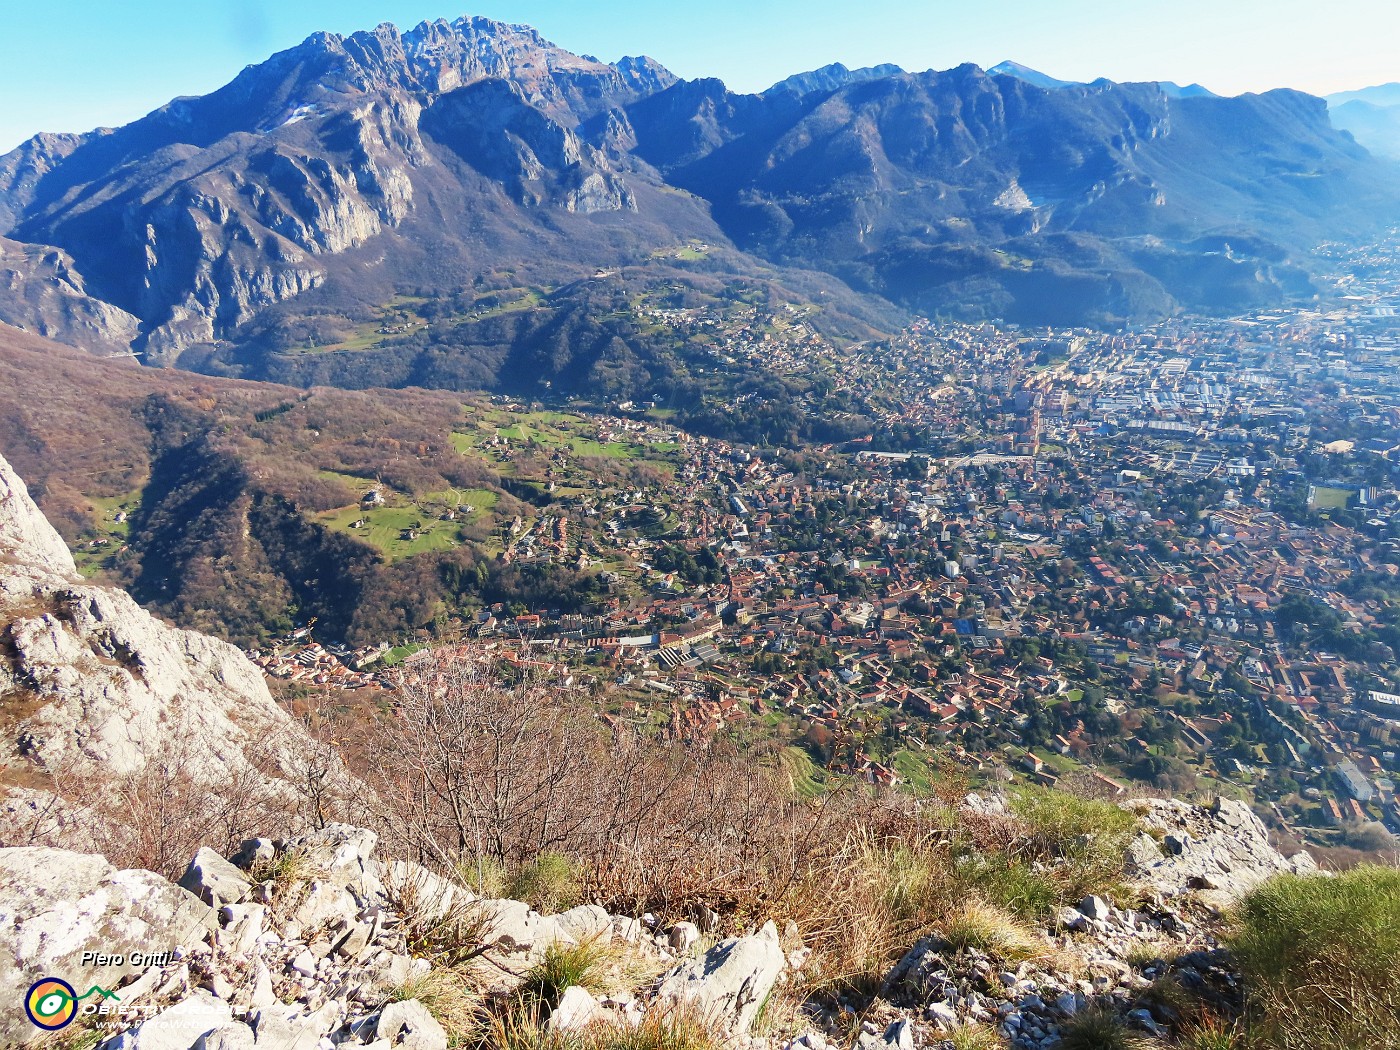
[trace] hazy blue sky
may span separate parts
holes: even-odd
[[[0,153],[37,131],[77,131],[129,121],[177,95],[206,93],[230,79],[241,68],[323,29],[347,34],[389,20],[404,29],[426,18],[479,14],[532,25],[561,46],[611,61],[625,54],[647,53],[684,77],[717,76],[738,90],[758,90],[790,74],[838,60],[852,66],[892,61],[912,70],[947,68],[969,60],[985,66],[1010,58],[1066,79],[1198,81],[1222,94],[1289,86],[1321,94],[1400,79],[1400,4],[1393,0],[863,0],[851,3],[821,0],[483,0],[466,10],[443,6],[442,0],[31,0],[0,0]]]

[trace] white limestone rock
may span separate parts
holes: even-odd
[[[609,943],[613,936],[613,917],[602,907],[595,905],[581,905],[555,915],[555,921],[563,933],[578,943],[592,942]]]
[[[582,1030],[604,1019],[606,1015],[602,1006],[588,990],[579,986],[570,986],[563,992],[557,1005],[550,1014],[548,1025],[550,1031],[564,1033]]]
[[[77,776],[95,769],[115,774],[139,771],[156,753],[180,751],[191,774],[223,781],[250,768],[249,751],[263,743],[293,753],[305,739],[293,721],[272,701],[260,671],[235,647],[195,632],[171,628],[142,609],[126,593],[82,582],[61,538],[42,515],[7,462],[0,458],[0,671],[0,696],[19,690],[36,709],[20,724],[17,742],[23,751],[51,768],[65,766]]]
[[[132,952],[157,953],[200,942],[217,923],[214,911],[191,894],[149,871],[117,869],[101,856],[40,847],[0,848],[0,987],[22,989],[42,976],[56,976],[77,983],[115,988],[126,975],[141,973],[148,964],[132,960]],[[0,1011],[0,1044],[23,1042],[40,1032],[19,1015]],[[101,964],[82,958],[86,951],[110,957]],[[190,1046],[197,1032],[181,1048]]]
[[[1213,806],[1198,805],[1179,800],[1142,799],[1125,802],[1123,807],[1138,815],[1143,824],[1161,834],[1167,849],[1156,857],[1145,851],[1131,851],[1127,859],[1127,875],[1164,894],[1173,895],[1191,891],[1205,891],[1221,904],[1233,901],[1272,875],[1283,873],[1307,873],[1317,869],[1307,853],[1285,858],[1269,842],[1267,829],[1245,803],[1222,798]]]
[[[251,890],[250,881],[245,874],[215,851],[203,846],[195,854],[178,884],[215,908],[227,904],[239,904],[247,898]]]
[[[226,1031],[234,1025],[230,1005],[203,991],[197,991],[188,997],[102,1044],[101,1050],[189,1050],[197,1046],[210,1046],[213,1037],[213,1046],[226,1047],[232,1045],[213,1033]]]
[[[407,1050],[447,1050],[447,1037],[445,1031],[422,1003],[415,999],[388,1004],[380,1013],[376,1033],[378,1038],[387,1041],[389,1045]]]
[[[662,977],[658,992],[659,1000],[689,1003],[707,1020],[724,1026],[739,1035],[747,1035],[760,1008],[774,986],[786,963],[776,928],[770,921],[756,936],[725,939],[699,958],[682,962]]]
[[[52,576],[71,579],[78,576],[76,566],[65,543],[34,504],[23,481],[0,456],[0,553],[20,561],[37,573],[46,573]]]
[[[477,901],[472,906],[483,925],[487,950],[483,957],[486,964],[497,972],[493,983],[495,987],[504,988],[516,986],[525,972],[542,958],[546,949],[556,943],[573,944],[574,940],[561,929],[554,916],[540,915],[523,902],[506,899],[491,899]]]

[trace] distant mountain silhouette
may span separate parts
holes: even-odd
[[[1043,89],[1057,89],[1084,85],[1080,82],[1061,80],[1016,62],[1007,60],[1000,63],[987,70],[989,76],[1009,76]]]
[[[1005,61],[987,70],[988,74],[994,76],[1010,76],[1036,86],[1049,90],[1085,86],[1083,82],[1061,80],[1029,67],[1013,61]],[[1217,97],[1213,92],[1199,84],[1194,83],[1184,87],[1170,81],[1149,82],[1154,83],[1167,95],[1172,98]]]
[[[1148,320],[1183,309],[1232,311],[1312,296],[1308,252],[1319,241],[1366,236],[1400,217],[1400,182],[1393,169],[1332,128],[1323,101],[1290,90],[1219,99],[1198,86],[1064,82],[1012,63],[909,74],[889,65],[853,70],[837,64],[786,79],[758,96],[731,92],[718,80],[681,81],[647,57],[604,63],[559,49],[530,28],[471,18],[338,36],[322,33],[253,67],[208,96],[178,99],[122,129],[36,137],[0,159],[0,250],[9,279],[0,284],[0,320],[104,353],[134,350],[147,360],[262,375],[296,326],[359,323],[398,295],[432,300],[504,284],[558,289],[559,301],[527,308],[510,334],[493,327],[478,365],[433,372],[437,383],[493,384],[511,352],[589,385],[592,367],[567,340],[546,353],[529,340],[544,339],[567,302],[571,326],[606,301],[575,284],[608,267],[663,274],[680,289],[759,279],[789,298],[821,297],[826,322],[852,335],[898,321],[900,308],[1043,323]],[[676,244],[705,243],[703,266],[676,262]],[[424,382],[416,364],[389,369],[386,382]],[[658,351],[639,341],[630,351],[641,362]],[[305,380],[350,382],[343,369]]]
[[[800,96],[817,91],[833,91],[852,83],[903,74],[904,70],[897,65],[889,64],[860,68],[852,70],[840,63],[834,63],[815,70],[793,75],[775,84],[763,94],[786,92]]]
[[[1400,83],[1390,83],[1357,90],[1338,93],[1326,97],[1334,126],[1352,134],[1355,139],[1369,150],[1383,156],[1400,159]]]

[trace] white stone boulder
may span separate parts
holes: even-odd
[[[447,1050],[447,1037],[445,1031],[423,1004],[416,999],[388,1004],[380,1013],[376,1030],[377,1039],[386,1041],[390,1046],[404,1050]]]
[[[227,1031],[234,1022],[229,1004],[204,991],[196,991],[188,997],[102,1044],[101,1050],[187,1050],[200,1045],[208,1046],[212,1033]],[[220,1036],[217,1045],[227,1045]]]
[[[217,908],[227,904],[239,904],[247,898],[251,890],[250,880],[242,871],[215,851],[202,846],[195,854],[179,882],[181,887],[196,895],[207,904]]]
[[[133,959],[133,953],[160,953],[196,944],[217,926],[216,912],[189,892],[146,870],[118,870],[101,856],[40,847],[0,848],[0,987],[21,990],[44,975],[65,979],[81,992],[94,985],[114,990],[126,976],[142,973],[150,964]],[[0,1012],[0,1045],[14,1045],[41,1033],[18,1012]]]
[[[746,1035],[786,964],[776,927],[770,922],[755,936],[725,939],[698,958],[682,962],[664,975],[658,989],[658,1000],[686,1005],[694,1009],[707,1021],[723,1026],[738,1035]]]
[[[561,1033],[579,1031],[605,1019],[606,1014],[602,1006],[588,990],[579,986],[569,986],[563,993],[549,1018],[548,1025],[550,1031]]]

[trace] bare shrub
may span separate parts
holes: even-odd
[[[379,824],[385,836],[414,860],[445,871],[497,866],[523,874],[514,881],[531,885],[541,856],[565,854],[580,865],[581,890],[586,897],[620,908],[680,908],[698,899],[731,909],[765,903],[751,899],[756,886],[774,887],[765,898],[793,884],[792,846],[803,825],[790,817],[800,804],[781,789],[776,778],[754,769],[763,757],[716,746],[697,753],[605,727],[577,701],[529,675],[504,682],[501,669],[480,652],[462,648],[417,661],[401,675],[398,710],[374,748],[377,761],[369,772],[380,805]]]
[[[1037,916],[1064,896],[1063,879],[1075,889],[1108,875],[1108,856],[1130,817],[1110,805],[1032,798],[1016,813],[969,815],[955,807],[963,785],[950,778],[932,798],[918,799],[848,779],[814,798],[801,798],[784,774],[778,752],[721,742],[698,746],[662,742],[604,724],[577,699],[470,646],[436,651],[402,671],[397,712],[369,746],[377,822],[385,847],[443,873],[470,873],[471,881],[515,890],[548,907],[585,899],[631,915],[648,909],[664,919],[685,917],[702,904],[731,929],[750,928],[767,919],[795,923],[812,955],[801,976],[809,992],[871,991],[912,941],[962,918],[957,909],[972,894],[1026,917]],[[1033,957],[1040,949],[1026,939],[1007,954]],[[990,861],[1011,858],[1004,872]]]
[[[192,856],[200,846],[208,846],[228,855],[245,836],[284,819],[278,807],[267,798],[261,778],[249,768],[234,773],[229,782],[214,789],[197,774],[198,766],[190,747],[174,746],[152,756],[140,771],[106,777],[95,791],[92,776],[70,779],[60,771],[55,777],[56,794],[82,806],[86,826],[81,829],[94,848],[119,868],[144,868],[178,881]]]
[[[205,845],[228,857],[245,838],[261,834],[289,835],[346,815],[344,807],[331,802],[342,794],[347,775],[334,751],[308,743],[285,727],[262,727],[245,742],[240,760],[216,766],[209,763],[207,744],[195,737],[177,737],[149,754],[140,770],[120,774],[96,773],[89,764],[68,763],[49,770],[52,792],[68,815],[62,838],[85,849],[102,853],[119,868],[144,868],[178,881],[195,851]]]

